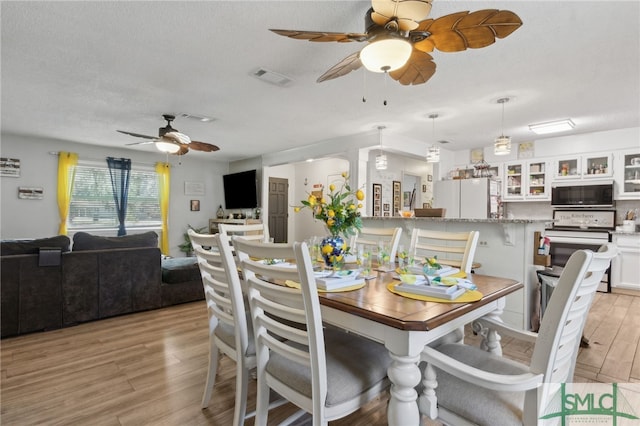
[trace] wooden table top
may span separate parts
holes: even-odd
[[[329,293],[320,293],[320,304],[399,329],[411,331],[427,331],[452,320],[464,314],[523,288],[523,284],[515,280],[478,274],[470,274],[468,279],[474,283],[483,295],[482,299],[476,302],[466,303],[450,303],[428,302],[412,299],[392,293],[387,289],[387,285],[393,280],[392,274],[378,272],[378,278],[367,281],[365,287],[357,291]]]

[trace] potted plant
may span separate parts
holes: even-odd
[[[189,236],[186,231],[183,235],[185,241],[178,246],[181,252],[184,252],[187,257],[193,256],[193,247],[190,240]],[[188,224],[188,229],[191,229],[197,233],[201,233],[207,229],[206,227],[195,228]]]

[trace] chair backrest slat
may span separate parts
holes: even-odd
[[[388,228],[384,228],[362,227],[357,234],[352,240],[352,244],[368,246],[372,249],[376,248],[381,240],[382,241],[389,245],[389,253],[391,261],[395,261],[397,251],[400,241],[402,233],[402,227]]]
[[[252,240],[265,242],[269,242],[270,239],[268,227],[266,223],[252,224],[230,224],[222,223],[218,225],[219,232],[225,234],[230,238],[234,236],[240,236],[248,240]]]
[[[455,232],[435,231],[415,228],[412,233],[409,254],[418,261],[422,261],[426,258],[432,258],[437,256],[439,262],[445,264],[457,267],[462,271],[469,273],[471,272],[474,257],[479,235],[479,231],[459,232]]]

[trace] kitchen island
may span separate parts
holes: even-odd
[[[535,271],[543,267],[534,265],[535,245],[534,232],[544,233],[545,223],[552,219],[467,219],[415,217],[411,218],[395,217],[362,217],[363,226],[381,228],[402,227],[401,245],[408,251],[413,228],[452,232],[479,231],[479,240],[473,261],[480,264],[478,272],[487,275],[506,277],[522,282],[525,288],[506,297],[506,303],[502,317],[506,323],[527,330],[531,329],[532,313],[538,310],[538,283]]]

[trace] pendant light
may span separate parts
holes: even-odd
[[[387,168],[387,157],[382,151],[382,130],[386,127],[384,126],[378,126],[377,128],[379,132],[379,153],[376,157],[375,162],[377,171],[378,170],[386,170]]]
[[[509,100],[509,98],[501,98],[497,100],[497,103],[502,104],[502,123],[501,136],[495,139],[494,146],[494,155],[506,155],[510,153],[511,149],[511,137],[504,135],[504,106]]]
[[[435,120],[438,116],[438,114],[430,114],[428,117],[432,119],[432,135],[433,145],[427,149],[426,161],[429,163],[436,163],[440,161],[440,148],[435,145],[436,141],[435,134]]]

